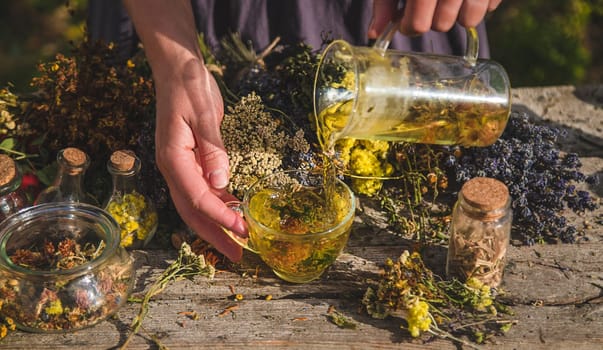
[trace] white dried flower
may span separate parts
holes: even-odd
[[[222,122],[221,129],[223,141],[228,153],[231,170],[231,179],[228,190],[232,193],[240,195],[254,182],[260,178],[282,169],[283,161],[294,152],[307,152],[311,149],[301,129],[294,132],[286,129],[284,123],[265,110],[261,97],[253,92],[247,96],[243,97],[235,106],[229,106]]]

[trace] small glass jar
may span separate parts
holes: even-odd
[[[446,267],[447,276],[457,278],[464,282],[470,278],[474,278],[491,287],[497,287],[502,281],[503,271],[506,264],[506,254],[509,242],[512,222],[511,198],[505,184],[495,179],[483,177],[479,177],[467,181],[460,190],[458,200],[453,209]]]
[[[80,202],[98,206],[99,204],[97,200],[83,189],[83,185],[85,173],[90,164],[90,160],[87,154],[78,148],[70,147],[58,151],[57,158],[58,170],[52,185],[40,192],[33,204],[38,204],[58,202]]]
[[[66,332],[92,326],[114,314],[126,301],[133,287],[135,275],[133,257],[119,245],[119,229],[112,217],[101,208],[81,203],[65,202],[43,204],[23,209],[0,224],[0,314],[13,319],[18,328],[32,332]]]
[[[27,197],[19,188],[20,188],[22,178],[18,167],[14,160],[9,156],[4,154],[0,154],[0,221],[4,220],[10,215],[29,205]]]
[[[112,193],[109,199],[105,203],[104,207],[113,217],[117,222],[120,228],[121,234],[121,245],[128,249],[140,249],[147,245],[155,233],[158,226],[158,217],[156,209],[154,205],[150,199],[139,191],[138,181],[138,177],[141,167],[141,161],[133,152],[126,150],[118,150],[112,154],[107,164],[107,168],[112,177],[113,187]]]

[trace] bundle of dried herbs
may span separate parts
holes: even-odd
[[[142,52],[125,61],[119,59],[117,49],[111,44],[85,40],[73,46],[72,52],[57,55],[55,59],[38,65],[39,74],[30,81],[35,93],[21,96],[26,105],[19,116],[19,128],[17,135],[19,149],[39,155],[33,164],[41,180],[48,185],[56,170],[52,165],[56,152],[66,147],[77,147],[91,156],[89,171],[97,176],[86,178],[86,186],[96,198],[102,198],[110,189],[110,177],[106,173],[105,164],[111,153],[118,149],[133,149],[143,160],[143,171],[150,175],[143,178],[154,193],[160,192],[157,196],[158,205],[166,206],[167,192],[158,190],[166,187],[156,183],[163,179],[154,165],[154,88],[149,68]]]
[[[402,318],[401,328],[407,330],[412,337],[418,338],[425,333],[449,339],[468,345],[485,342],[489,338],[506,331],[515,321],[506,317],[511,313],[507,307],[496,300],[494,290],[476,279],[469,279],[465,284],[455,279],[444,280],[435,275],[424,263],[419,253],[406,251],[395,261],[389,259],[385,262],[384,271],[377,284],[368,288],[363,299],[367,312],[373,317],[382,319],[388,317]],[[469,337],[470,341],[464,340],[463,337]]]

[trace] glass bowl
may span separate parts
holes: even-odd
[[[94,325],[112,315],[124,304],[133,287],[135,275],[133,259],[127,251],[120,246],[120,233],[117,223],[107,212],[97,207],[80,203],[49,203],[26,208],[9,217],[0,224],[0,313],[5,317],[10,317],[21,330],[33,332],[61,332],[72,331]]]

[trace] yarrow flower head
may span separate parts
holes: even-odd
[[[221,125],[222,137],[229,156],[232,177],[228,188],[231,193],[240,194],[244,193],[252,183],[262,177],[283,169],[283,162],[293,154],[300,153],[309,153],[310,145],[306,140],[303,130],[299,129],[292,133],[288,131],[283,122],[266,111],[261,98],[252,92],[233,106],[229,106]]]

